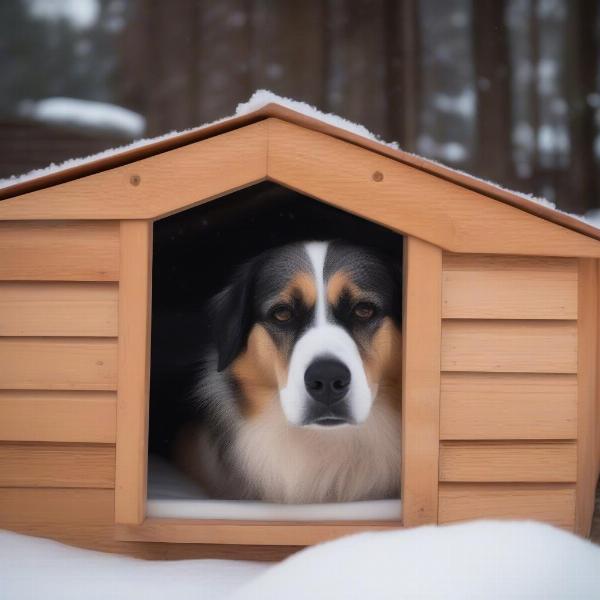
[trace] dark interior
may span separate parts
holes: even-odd
[[[170,444],[179,425],[192,415],[188,414],[182,399],[191,384],[197,349],[194,344],[199,332],[207,326],[203,310],[206,301],[223,287],[235,266],[264,250],[294,241],[342,238],[357,244],[376,247],[402,264],[402,237],[385,228],[273,183],[264,182],[157,221],[154,225],[152,300],[150,424],[149,450],[168,457]]]

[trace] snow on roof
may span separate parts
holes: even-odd
[[[276,104],[331,126],[341,129],[365,139],[383,145],[394,150],[400,150],[398,142],[386,142],[363,126],[331,113],[324,113],[315,107],[303,102],[280,96],[268,90],[261,89],[254,92],[247,102],[239,103],[234,114],[196,127],[178,131],[174,131],[152,138],[141,138],[127,145],[109,149],[86,157],[70,159],[59,164],[51,164],[44,168],[36,169],[24,174],[0,180],[0,189],[55,173],[104,158],[110,157],[184,134],[195,132],[223,123],[233,118],[251,114],[271,104]],[[555,204],[543,198],[505,188],[493,182],[487,181],[460,170],[451,168],[437,161],[406,152],[419,160],[469,178],[473,181],[487,185],[550,209],[562,214],[569,216],[594,227],[600,228],[600,211],[592,211],[586,215],[571,214],[556,208]]]
[[[196,127],[177,131],[172,131],[157,137],[139,139],[129,144],[105,150],[95,154],[85,157],[69,159],[59,164],[52,163],[46,167],[33,170],[21,175],[14,175],[8,178],[0,179],[0,188],[6,187],[34,179],[63,170],[88,163],[133,149],[138,148],[183,134],[197,131],[226,121],[234,117],[250,114],[270,104],[277,104],[360,136],[367,139],[381,143],[385,142],[369,131],[365,127],[333,114],[321,112],[316,108],[305,103],[282,97],[267,90],[256,90],[247,102],[239,103],[234,114]],[[398,145],[394,143],[385,143],[390,147],[398,149]]]

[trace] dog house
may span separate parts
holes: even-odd
[[[82,546],[149,557],[220,555],[264,558],[347,533],[489,517],[539,519],[586,536],[590,530],[600,458],[597,368],[600,231],[574,218],[510,192],[278,104],[269,104],[253,112],[24,181],[1,190],[0,236],[0,527],[54,538]],[[402,513],[395,519],[363,521],[277,521],[147,517],[146,492],[152,232],[156,220],[263,181],[272,181],[404,235],[404,301],[403,404]]]

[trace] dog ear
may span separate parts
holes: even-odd
[[[238,269],[231,283],[211,300],[209,311],[214,342],[218,352],[218,371],[224,371],[231,363],[245,348],[247,340],[252,324],[253,309],[252,292],[254,285],[254,263],[249,263]]]

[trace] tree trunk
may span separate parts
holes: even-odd
[[[513,179],[511,155],[511,130],[510,73],[508,49],[507,30],[505,19],[506,0],[472,0],[473,49],[477,98],[475,161],[476,175],[483,177],[504,185],[510,186]]]
[[[570,165],[565,174],[565,185],[561,187],[560,208],[580,214],[598,206],[597,192],[596,167],[594,155],[594,141],[596,130],[594,122],[594,109],[588,99],[596,92],[596,78],[598,63],[598,45],[596,37],[597,13],[597,2],[584,0],[567,2],[568,11],[567,22],[567,53],[564,68],[566,92],[569,108]]]

